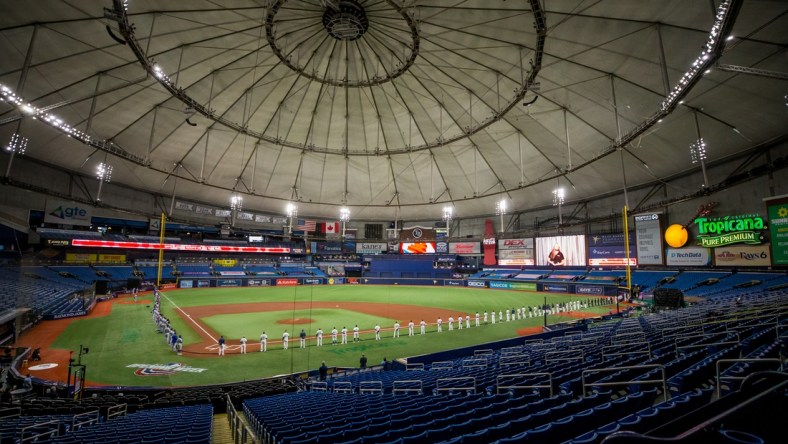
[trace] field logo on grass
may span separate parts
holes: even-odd
[[[166,364],[133,364],[127,365],[127,368],[135,368],[137,369],[134,374],[138,376],[159,376],[170,375],[181,372],[190,373],[202,373],[208,369],[191,367],[183,363],[168,363]]]

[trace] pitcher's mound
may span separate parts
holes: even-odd
[[[278,320],[275,322],[278,324],[292,325],[301,324],[308,324],[313,322],[314,321],[310,318],[292,318],[288,319],[284,319]]]

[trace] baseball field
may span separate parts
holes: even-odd
[[[539,317],[483,324],[483,313],[541,305],[546,295],[549,304],[585,299],[575,295],[549,294],[519,291],[440,287],[381,286],[309,286],[262,288],[214,288],[164,291],[161,298],[161,310],[184,340],[185,347],[181,356],[172,351],[152,320],[152,294],[142,294],[136,303],[128,296],[100,303],[89,317],[43,322],[19,342],[42,349],[43,362],[57,363],[59,368],[33,374],[38,377],[65,379],[69,351],[78,351],[81,345],[90,349],[81,358],[89,385],[159,386],[186,386],[242,381],[315,369],[324,361],[331,367],[356,367],[363,352],[368,358],[369,365],[379,364],[384,357],[390,360],[536,333],[545,320]],[[549,323],[608,313],[612,307],[599,306],[550,316]],[[461,315],[471,315],[471,328],[448,330],[448,318]],[[331,329],[348,328],[348,344],[331,345]],[[218,357],[217,340],[222,335],[227,341],[226,356]],[[306,349],[299,348],[298,335],[303,328],[309,336]],[[260,334],[268,334],[268,351],[260,352]],[[317,347],[314,335],[319,328],[324,331],[323,347]],[[357,324],[361,331],[361,342],[352,342],[352,329]],[[282,333],[290,332],[290,350],[283,350]],[[241,355],[239,341],[244,335],[248,340],[247,354]],[[383,328],[381,340],[375,341],[373,329],[377,323]],[[428,323],[426,335],[419,335],[419,323],[423,319]],[[399,338],[393,338],[393,326],[397,321],[402,325]],[[407,325],[411,320],[416,324],[414,337],[409,337]],[[443,318],[443,333],[436,333],[437,317]],[[476,328],[474,318],[477,311],[482,314],[482,325]]]

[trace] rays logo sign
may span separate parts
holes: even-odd
[[[166,364],[132,364],[125,366],[128,368],[136,368],[134,374],[138,376],[159,376],[172,375],[180,372],[191,373],[202,373],[208,369],[191,367],[183,363],[168,363]]]

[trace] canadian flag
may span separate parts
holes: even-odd
[[[339,222],[334,221],[336,222],[327,222],[323,223],[323,232],[327,234],[338,234],[340,229]]]

